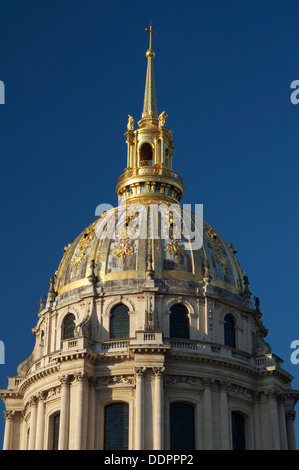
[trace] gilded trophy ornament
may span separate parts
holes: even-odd
[[[74,267],[73,271],[75,275],[77,270],[78,265],[82,262],[86,254],[86,252],[89,246],[95,235],[95,226],[97,222],[96,220],[95,222],[86,229],[81,240],[71,261],[71,265]]]
[[[113,253],[115,257],[119,258],[121,264],[124,264],[126,256],[128,255],[132,255],[134,252],[135,247],[135,243],[129,244],[127,240],[122,240],[121,242],[114,246]]]
[[[215,260],[217,262],[221,265],[223,272],[226,273],[228,266],[228,261],[225,255],[225,253],[221,243],[215,230],[211,227],[206,232],[206,234],[214,252]]]
[[[165,245],[164,251],[170,255],[172,255],[174,258],[175,263],[178,264],[180,261],[180,256],[184,256],[185,254],[185,249],[183,245],[179,245],[177,240],[175,238],[174,240],[170,240],[170,242]]]

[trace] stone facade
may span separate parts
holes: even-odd
[[[211,285],[195,285],[181,281],[168,285],[167,281],[144,280],[137,285],[133,282],[123,289],[122,284],[95,292],[92,286],[81,296],[74,291],[60,308],[57,299],[39,312],[39,320],[35,330],[36,346],[32,356],[20,366],[20,376],[10,378],[7,391],[0,391],[6,405],[6,423],[4,449],[51,449],[53,445],[53,417],[60,412],[59,449],[103,449],[104,407],[111,402],[125,402],[129,404],[129,449],[170,449],[169,405],[173,402],[184,402],[192,404],[195,410],[196,449],[232,449],[230,412],[236,411],[245,416],[246,449],[295,449],[294,422],[294,406],[299,394],[290,388],[291,376],[282,369],[282,361],[271,353],[266,343],[263,353],[256,351],[255,337],[260,315],[242,299],[238,304],[234,298],[222,300]],[[128,305],[130,320],[130,338],[109,340],[109,319],[112,308],[120,303]],[[182,303],[187,307],[190,325],[190,339],[172,339],[169,334],[170,307],[175,303]],[[237,348],[224,346],[224,317],[228,312],[235,318]],[[70,339],[62,340],[63,319],[71,312],[76,317],[76,335]],[[155,328],[146,330],[145,326],[147,305],[151,305],[155,319]]]

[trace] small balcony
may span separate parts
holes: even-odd
[[[179,182],[183,185],[183,180],[180,175],[166,168],[155,166],[148,166],[144,166],[135,168],[128,169],[118,178],[117,185],[121,184],[125,180],[140,176],[160,176],[173,179]]]

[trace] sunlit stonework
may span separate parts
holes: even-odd
[[[137,126],[131,114],[124,123],[127,151],[126,168],[115,185],[120,207],[109,209],[94,221],[71,243],[66,244],[61,262],[51,280],[47,299],[41,298],[34,334],[36,342],[31,355],[19,365],[17,376],[8,377],[8,388],[0,392],[6,407],[4,449],[94,449],[117,450],[268,449],[295,449],[294,408],[299,396],[299,392],[291,389],[292,378],[266,341],[267,331],[263,324],[259,298],[252,299],[248,278],[241,268],[233,245],[226,242],[216,230],[182,205],[184,191],[183,178],[173,170],[174,149],[173,132],[167,126],[168,117],[164,111],[158,113],[153,70],[152,28],[149,27],[150,45],[146,53],[147,67],[143,111]],[[155,214],[153,207],[170,209],[167,215]],[[190,242],[195,233],[201,241],[199,247]],[[177,214],[184,214],[182,225],[174,223]],[[271,321],[271,312],[267,312],[267,323]]]

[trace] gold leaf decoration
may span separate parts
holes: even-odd
[[[215,259],[215,261],[219,263],[221,266],[224,272],[226,272],[228,266],[228,262],[222,245],[218,237],[217,233],[213,228],[209,228],[209,230],[207,230],[206,234],[214,251]]]
[[[96,220],[95,222],[86,229],[79,244],[73,257],[71,263],[74,269],[74,273],[76,273],[78,265],[82,262],[90,243],[94,237],[95,231],[95,226],[97,222]]]
[[[135,243],[134,243],[130,245],[127,241],[128,240],[122,240],[121,242],[114,246],[113,253],[114,256],[120,259],[120,263],[123,264],[124,264],[125,260],[125,258],[127,255],[131,255],[134,253]]]
[[[166,244],[164,249],[167,254],[174,256],[174,260],[177,265],[179,262],[179,256],[184,256],[185,254],[185,249],[183,245],[179,245],[177,240],[175,239]]]

